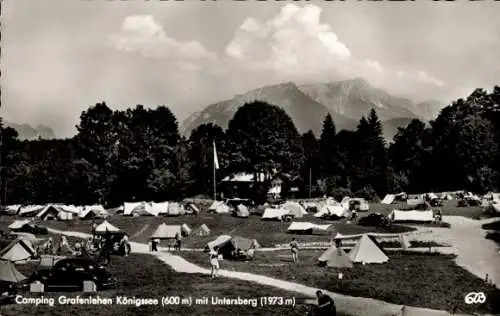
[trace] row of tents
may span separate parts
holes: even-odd
[[[76,218],[84,219],[97,218],[105,218],[109,216],[109,214],[102,205],[75,206],[71,205],[53,204],[47,204],[45,205],[11,205],[5,206],[4,213],[11,215],[17,215],[23,217],[35,217],[41,220],[51,220],[55,219],[60,220],[72,220]]]

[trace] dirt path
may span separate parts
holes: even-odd
[[[392,316],[401,315],[402,305],[398,305],[370,298],[353,297],[325,291],[335,300],[338,311],[357,316]],[[220,275],[224,277],[243,280],[274,287],[312,297],[314,297],[317,289],[300,284],[254,274],[234,271],[221,270]],[[210,274],[209,270],[193,264],[178,256],[165,252],[150,253],[148,245],[134,242],[131,242],[132,251],[139,253],[146,253],[154,255],[177,272],[186,273],[191,273]],[[451,315],[449,312],[415,307],[405,307],[405,316],[440,316]],[[89,234],[79,232],[61,231],[50,229],[51,232],[83,238],[89,237]]]
[[[443,221],[447,222],[451,224],[450,228],[421,228],[416,227],[418,230],[409,234],[410,239],[426,241],[432,240],[451,245],[457,255],[456,263],[466,269],[480,278],[484,279],[486,274],[494,281],[497,287],[499,287],[500,281],[500,255],[496,243],[485,238],[486,231],[482,229],[482,225],[499,219],[490,219],[478,221],[460,216],[444,216]]]

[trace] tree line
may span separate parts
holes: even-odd
[[[1,142],[1,204],[26,204],[61,203],[82,204],[101,203],[112,206],[128,201],[153,201],[174,200],[190,196],[211,194],[213,185],[213,141],[216,145],[220,168],[217,172],[218,179],[237,172],[273,174],[285,174],[303,184],[298,195],[308,196],[310,188],[313,196],[353,194],[368,198],[383,197],[386,193],[404,191],[411,193],[448,191],[461,189],[479,192],[499,189],[500,183],[500,87],[496,86],[491,93],[479,88],[465,99],[458,99],[443,109],[435,120],[428,123],[415,119],[407,126],[399,129],[392,142],[388,145],[383,137],[382,124],[374,109],[361,118],[355,131],[337,130],[331,115],[324,118],[321,135],[315,135],[310,131],[300,135],[290,117],[280,107],[257,101],[245,104],[235,113],[226,130],[211,123],[201,125],[192,131],[188,138],[180,136],[177,119],[168,107],[160,106],[155,109],[148,109],[141,105],[125,110],[111,110],[103,101],[82,112],[75,137],[64,139],[19,141],[15,130],[4,126],[0,117]]]

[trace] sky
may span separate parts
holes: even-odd
[[[140,104],[149,107],[168,105],[181,123],[189,115],[212,103],[232,98],[236,94],[267,85],[290,81],[298,83],[326,82],[361,77],[395,95],[408,97],[418,101],[433,99],[448,101],[467,96],[478,86],[489,90],[500,81],[500,2],[488,1],[437,2],[418,0],[414,2],[319,1],[190,1],[132,0],[128,1],[80,0],[4,0],[2,4],[1,106],[0,113],[7,121],[50,126],[59,138],[74,135],[81,111],[103,100],[113,109],[124,109]]]

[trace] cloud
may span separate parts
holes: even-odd
[[[384,70],[384,69],[380,63],[376,61],[370,60],[365,60],[364,63],[364,65],[378,72],[382,73]]]
[[[178,67],[185,70],[199,70],[201,64],[208,61],[214,61],[217,57],[215,54],[209,51],[200,43],[196,41],[179,41],[168,36],[162,25],[156,21],[152,15],[134,15],[124,19],[120,32],[110,36],[110,45],[116,49],[127,52],[136,52],[147,58],[167,58],[176,62]]]
[[[396,72],[396,74],[398,77],[402,77],[406,74],[402,71],[400,70]]]
[[[436,78],[435,78],[424,71],[419,71],[417,75],[417,79],[421,82],[427,84],[436,86],[440,87],[444,86],[444,82]]]
[[[240,26],[231,42],[226,47],[226,55],[251,68],[272,70],[287,74],[319,73],[331,68],[335,68],[338,64],[350,59],[352,53],[347,47],[337,36],[329,25],[320,23],[321,9],[314,5],[308,5],[301,7],[291,4],[284,6],[278,15],[271,19],[264,22],[251,18],[246,19]]]

